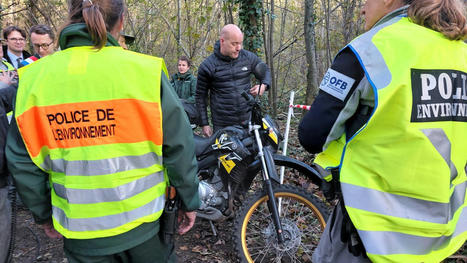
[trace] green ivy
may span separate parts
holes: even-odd
[[[262,0],[233,0],[235,4],[239,5],[238,15],[239,17],[239,26],[242,30],[244,34],[244,40],[243,44],[245,49],[250,51],[259,55],[261,53],[263,42],[262,31],[263,33],[262,16]]]

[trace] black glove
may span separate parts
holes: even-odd
[[[336,184],[338,184],[339,179],[337,174],[337,178],[333,173],[331,181],[327,182],[327,181],[323,179],[328,176],[330,172],[330,171],[323,168],[319,165],[315,163],[314,163],[311,165],[313,169],[315,169],[318,174],[319,177],[322,178],[321,182],[320,189],[323,193],[324,196],[328,202],[329,202],[333,201],[336,197],[336,189],[340,189],[339,188]],[[333,172],[333,170],[331,170],[331,175]]]
[[[322,191],[324,196],[328,202],[330,202],[335,199],[336,195],[333,181],[329,182],[323,180],[321,184],[320,188]]]
[[[367,257],[366,255],[366,251],[355,227],[351,221],[349,216],[343,204],[342,199],[341,202],[343,217],[341,232],[341,241],[348,244],[348,249],[350,253],[356,257],[361,256]]]

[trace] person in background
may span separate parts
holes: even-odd
[[[191,70],[191,61],[185,56],[181,56],[178,60],[177,69],[178,67],[178,72],[172,75],[170,82],[181,101],[186,113],[187,113],[190,123],[190,124],[195,125],[199,124],[199,116],[198,111],[195,104],[196,84],[196,78],[193,74]]]
[[[128,50],[128,45],[130,45],[135,41],[135,37],[130,35],[126,34],[122,31],[119,36],[118,41],[119,44],[123,49]]]
[[[3,49],[0,49],[0,71],[3,72],[9,71],[10,72],[16,75],[15,68],[4,58]],[[0,88],[3,88],[11,84],[9,83],[1,82],[0,84]]]
[[[16,91],[14,76],[15,77],[14,67],[3,59],[3,50],[0,48],[0,60],[1,58],[0,67],[0,223],[0,262],[7,262],[8,254],[10,249],[11,233],[11,204],[8,198],[8,173],[4,149],[9,125],[7,114],[8,112],[12,111],[13,98]]]
[[[9,187],[8,186],[8,172],[5,155],[5,145],[9,124],[7,116],[7,113],[13,110],[13,101],[16,91],[16,87],[13,85],[14,81],[14,76],[7,71],[1,71],[0,74],[0,98],[0,223],[0,262],[6,262],[10,246],[11,236],[11,204],[8,198]]]
[[[6,46],[3,46],[3,51],[4,57],[7,61],[9,63],[16,69],[18,68],[22,60],[26,59],[31,56],[28,52],[24,49],[26,45],[26,32],[22,29],[16,26],[9,26],[3,30],[3,36]]]
[[[30,40],[34,50],[34,54],[37,58],[41,58],[54,53],[54,49],[55,35],[52,29],[48,25],[44,25],[36,25],[30,28]]]
[[[439,262],[454,253],[467,241],[467,177],[466,173],[467,163],[467,114],[465,110],[467,105],[467,46],[464,42],[467,36],[467,29],[464,3],[459,0],[366,0],[361,12],[365,19],[365,32],[340,51],[321,82],[319,94],[299,125],[298,136],[303,147],[311,153],[319,153],[315,159],[315,166],[320,167],[326,180],[331,180],[339,200],[313,255],[313,262]]]
[[[195,103],[196,85],[196,78],[193,74],[191,70],[191,61],[185,56],[181,56],[178,60],[178,72],[172,75],[170,82],[175,91],[180,99],[182,99],[189,103]]]
[[[242,49],[243,43],[243,33],[236,25],[228,24],[222,28],[219,39],[215,44],[213,53],[202,62],[198,70],[198,76],[196,94],[196,103],[200,117],[200,122],[205,136],[212,136],[212,130],[209,124],[207,110],[207,99],[210,98],[210,104],[212,123],[215,131],[227,126],[236,125],[241,125],[248,121],[250,116],[250,109],[245,98],[241,94],[245,91],[255,96],[262,95],[269,86],[271,81],[271,76],[268,68],[264,78],[260,80],[262,84],[251,87],[251,75],[258,64],[262,62],[255,54],[249,51]]]
[[[7,111],[4,112],[0,110],[0,130],[2,127],[2,123],[3,113],[8,113],[12,111],[12,107],[13,101],[14,96],[12,95],[16,92],[11,93],[10,86],[16,91],[18,81],[16,69],[9,63],[6,60],[3,56],[3,49],[0,49],[0,90],[9,88],[8,94],[4,94],[0,97],[1,101],[0,102],[3,103],[3,109]],[[1,130],[0,133],[0,147],[3,151],[5,144],[5,140],[4,140],[2,144],[1,137]],[[4,139],[6,138],[6,129],[4,135]],[[9,119],[7,123],[8,124],[4,127],[8,127]],[[0,174],[2,167],[0,164]]]
[[[15,116],[8,134],[6,151],[9,168],[23,202],[32,212],[36,223],[40,224],[50,238],[64,238],[64,250],[69,262],[173,262],[175,258],[174,243],[164,243],[159,220],[165,206],[167,185],[175,187],[181,203],[179,218],[179,233],[184,234],[193,226],[200,203],[198,192],[197,163],[195,157],[193,136],[182,107],[168,80],[167,71],[163,59],[128,51],[120,47],[116,39],[123,27],[125,4],[122,0],[69,0],[68,19],[59,35],[58,41],[61,51],[19,69],[20,79],[15,108]]]

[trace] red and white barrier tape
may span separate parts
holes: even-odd
[[[311,106],[309,105],[302,105],[296,104],[298,105],[291,105],[288,107],[298,108],[308,110],[310,110]]]

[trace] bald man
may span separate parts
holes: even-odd
[[[235,125],[244,125],[248,120],[250,115],[249,108],[245,99],[241,94],[244,91],[248,92],[253,95],[262,95],[269,86],[271,81],[271,76],[268,69],[263,79],[258,80],[263,84],[251,87],[251,81],[250,77],[256,65],[262,62],[255,54],[246,50],[242,49],[243,43],[243,33],[236,25],[228,24],[222,28],[219,39],[215,44],[213,53],[201,63],[198,72],[198,79],[196,93],[196,102],[198,110],[200,114],[200,122],[205,136],[212,136],[212,130],[209,124],[207,112],[207,98],[210,97],[210,104],[212,123],[215,131],[228,126]]]

